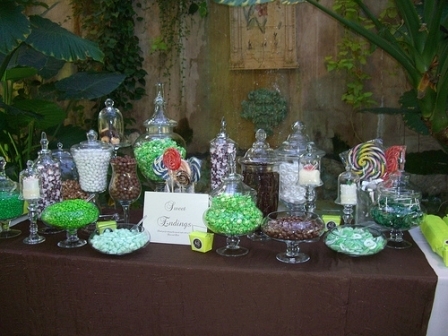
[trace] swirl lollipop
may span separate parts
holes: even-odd
[[[200,180],[201,174],[201,161],[195,157],[192,157],[187,160],[189,163],[191,171],[191,182],[197,182]]]
[[[178,170],[180,168],[182,160],[181,156],[178,150],[174,148],[170,148],[166,149],[163,155],[162,159],[163,163],[168,169],[171,179],[171,190],[174,191],[174,184],[175,176],[174,171]]]
[[[160,155],[160,156],[155,159],[154,159],[152,167],[153,169],[154,174],[158,177],[164,180],[167,180],[169,177],[169,172],[166,166],[164,165],[163,160],[163,155]]]
[[[353,171],[359,176],[361,180],[370,180],[383,177],[386,172],[386,159],[384,151],[378,141],[374,140],[359,144],[348,151],[348,161],[350,164]]]

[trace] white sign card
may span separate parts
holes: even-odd
[[[209,194],[156,192],[145,192],[143,219],[144,217],[143,225],[150,234],[152,243],[161,243],[185,245],[190,245],[189,233],[195,231],[207,232],[207,228],[203,220],[204,212],[208,209],[209,201]]]

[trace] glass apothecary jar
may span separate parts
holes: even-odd
[[[275,152],[266,141],[267,133],[262,129],[257,129],[255,136],[256,140],[251,147],[239,161],[243,178],[243,182],[255,190],[257,194],[257,206],[262,212],[264,217],[270,213],[277,211],[278,207],[279,191],[279,174],[276,168],[277,160],[277,156]],[[248,236],[249,239],[259,241],[267,240],[270,238],[262,232],[260,228]]]
[[[292,131],[284,142],[279,147],[276,151],[278,163],[277,168],[280,180],[279,183],[279,200],[285,205],[288,210],[305,211],[306,191],[305,187],[300,185],[298,181],[300,167],[300,158],[306,151],[307,145],[310,140],[308,136],[305,132],[305,125],[300,121],[296,121],[291,127]]]
[[[54,161],[59,162],[61,173],[61,186],[62,184],[61,193],[63,200],[80,198],[84,199],[89,196],[81,189],[79,182],[79,177],[75,162],[69,150],[65,150],[62,143],[57,143],[57,149],[52,150],[52,157]]]
[[[124,121],[123,116],[120,110],[114,107],[114,101],[108,97],[105,102],[105,106],[100,112],[98,116],[98,128],[99,136],[100,140],[104,142],[109,143],[114,146],[115,153],[114,151],[115,156],[116,156],[118,149],[122,147],[126,147],[130,145],[124,134]]]
[[[226,237],[226,246],[217,249],[216,252],[223,256],[233,257],[247,255],[248,249],[239,245],[240,240],[240,236],[246,235],[256,230],[261,224],[263,217],[262,212],[256,207],[256,191],[244,183],[242,176],[236,173],[236,168],[235,158],[230,156],[229,159],[229,172],[224,178],[220,186],[216,188],[210,193],[211,205],[204,215],[204,220],[208,228],[215,233],[225,235]]]
[[[186,144],[184,139],[172,129],[177,125],[176,121],[169,119],[165,116],[165,108],[164,87],[163,83],[156,84],[156,97],[154,101],[155,109],[152,117],[144,122],[146,132],[136,139],[133,145],[133,151],[139,170],[148,181],[153,183],[153,187],[155,191],[165,191],[165,180],[157,174],[157,161],[164,153],[169,148],[175,148],[184,160],[186,156]]]
[[[109,164],[114,149],[111,144],[97,140],[98,135],[94,130],[90,130],[87,134],[87,140],[71,147],[70,151],[75,162],[79,176],[79,181],[81,189],[92,196],[105,191],[108,186],[107,176]]]
[[[227,157],[230,155],[236,157],[237,145],[228,135],[226,129],[227,125],[224,116],[221,121],[221,127],[220,131],[214,139],[210,141],[210,162],[211,168],[210,185],[211,191],[217,187],[222,183],[223,179],[227,174],[229,169]]]
[[[51,150],[48,149],[49,142],[45,132],[41,132],[41,149],[38,153],[38,157],[34,162],[34,167],[39,174],[41,179],[42,192],[40,197],[37,202],[37,215],[39,216],[45,208],[51,205],[62,201],[62,182],[60,165],[59,161],[53,159]],[[62,231],[57,228],[45,225],[45,227],[39,230],[40,233],[45,234],[52,234]]]

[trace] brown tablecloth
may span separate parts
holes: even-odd
[[[285,244],[273,241],[262,243],[242,238],[241,245],[250,248],[249,255],[230,259],[220,256],[213,250],[205,254],[192,251],[189,246],[158,244],[152,243],[144,249],[126,256],[114,257],[100,254],[87,245],[76,249],[57,248],[57,242],[65,238],[65,233],[47,235],[44,243],[32,246],[23,244],[21,240],[28,235],[28,222],[17,225],[22,231],[22,236],[0,241],[0,335],[195,335],[403,335],[425,335],[430,315],[437,281],[437,277],[416,245],[406,250],[386,249],[373,257],[353,258],[332,252],[321,242],[300,245],[302,250],[312,258],[304,264],[291,265],[278,262],[274,256],[285,249]],[[215,236],[214,249],[225,244],[225,237]],[[80,237],[87,238],[87,234],[80,230]],[[141,213],[134,211],[132,216],[141,217]]]

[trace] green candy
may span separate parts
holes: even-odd
[[[73,229],[77,229],[85,226],[90,223],[95,222],[99,216],[99,209],[94,204],[81,199],[75,199],[71,200],[67,200],[53,204],[45,208],[41,215],[41,220],[50,225],[63,228],[68,230]]]
[[[262,212],[258,209],[252,199],[250,195],[219,195],[213,198],[211,207],[205,212],[205,219],[210,230],[219,234],[234,235],[238,236],[248,234],[258,228],[263,218]]]
[[[23,207],[24,201],[19,199],[19,193],[12,193],[4,191],[0,191],[0,220],[11,219],[19,216],[24,213]]]
[[[180,154],[183,159],[185,158],[186,152],[185,148],[181,147],[173,140],[169,138],[163,138],[161,139],[155,139],[145,142],[134,148],[134,155],[137,162],[139,168],[143,175],[148,179],[154,181],[164,181],[154,173],[153,166],[153,162],[164,153],[166,149],[170,148],[174,148],[178,150]]]
[[[348,254],[354,256],[364,256],[377,253],[383,249],[386,243],[386,239],[382,236],[375,237],[368,229],[364,228],[341,227],[337,227],[328,233],[325,239],[325,244],[330,248],[335,251]]]

